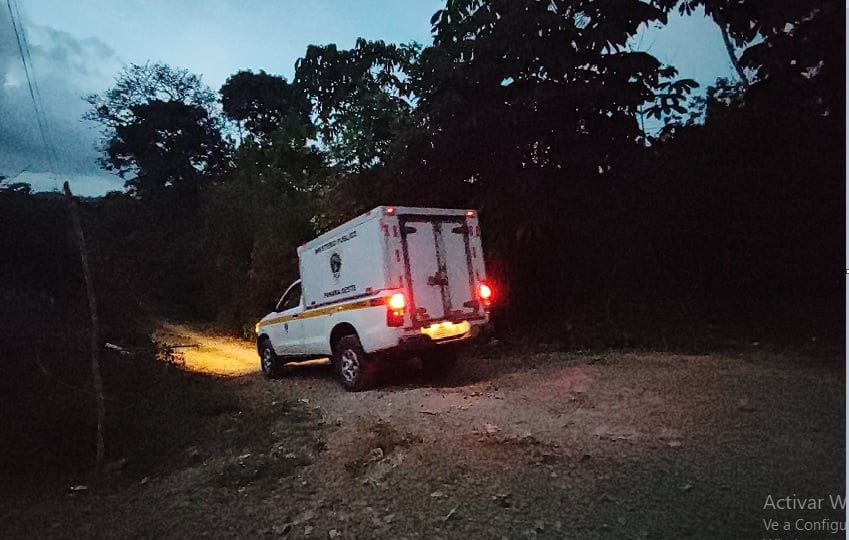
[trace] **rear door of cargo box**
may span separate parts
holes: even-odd
[[[402,232],[402,243],[407,281],[410,285],[412,311],[418,325],[448,320],[459,321],[474,316],[477,310],[474,300],[475,279],[471,261],[467,226],[465,215],[399,215],[399,221]]]

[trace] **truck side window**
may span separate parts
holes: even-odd
[[[283,311],[291,309],[300,305],[301,301],[301,285],[297,284],[282,298],[278,307],[278,311]]]

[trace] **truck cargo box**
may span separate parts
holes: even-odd
[[[301,246],[298,251],[305,306],[307,310],[342,302],[372,296],[384,291],[397,289],[406,291],[413,316],[412,323],[418,325],[445,320],[461,320],[478,312],[476,286],[486,279],[477,213],[467,210],[381,206]]]

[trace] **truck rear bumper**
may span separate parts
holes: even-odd
[[[475,320],[461,321],[457,323],[444,322],[436,323],[424,328],[416,327],[397,328],[391,333],[384,327],[373,333],[363,333],[359,334],[366,354],[414,356],[423,350],[471,341],[487,330],[488,320]]]
[[[483,325],[472,325],[466,333],[457,336],[453,336],[440,339],[434,339],[429,335],[422,333],[402,336],[397,347],[398,352],[412,354],[437,347],[468,342],[476,338],[481,332]]]

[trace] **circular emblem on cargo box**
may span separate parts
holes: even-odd
[[[342,263],[341,260],[341,256],[337,253],[333,253],[330,258],[330,263],[331,271],[334,277],[334,278],[338,279],[340,276],[340,272]]]

